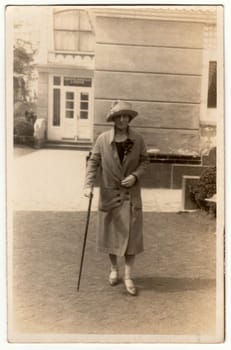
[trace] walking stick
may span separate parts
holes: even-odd
[[[85,249],[87,237],[89,222],[90,217],[91,207],[92,202],[93,194],[94,193],[90,192],[88,208],[87,214],[87,218],[85,230],[84,239],[83,243],[81,259],[80,266],[78,281],[77,287],[77,291],[79,291],[81,277],[83,264]]]

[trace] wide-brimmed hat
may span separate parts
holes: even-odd
[[[121,100],[113,102],[113,103],[109,112],[106,117],[106,121],[108,122],[112,122],[114,117],[124,114],[129,115],[131,119],[132,119],[137,116],[138,112],[134,111],[132,108],[132,107],[131,103],[124,101],[119,101]]]

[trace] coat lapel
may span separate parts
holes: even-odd
[[[117,149],[114,141],[111,145],[112,151],[112,155],[114,159],[115,160],[117,165],[120,170],[122,169],[122,167],[118,154]]]
[[[126,169],[127,163],[129,159],[131,156],[132,149],[125,155],[123,160],[121,164],[117,150],[115,143],[114,137],[115,135],[115,131],[113,127],[110,131],[109,138],[109,144],[110,142],[112,156],[115,161],[115,163],[120,173],[124,174]],[[134,148],[135,139],[133,135],[132,131],[129,127],[128,131],[128,135],[129,139],[133,142],[133,146]]]
[[[122,167],[118,154],[114,139],[114,134],[115,132],[113,127],[110,131],[109,137],[109,141],[111,149],[111,153],[113,158],[115,161],[116,166],[120,172],[122,171]]]
[[[132,147],[131,148],[128,152],[124,157],[122,164],[122,167],[125,172],[126,167],[128,163],[129,159],[131,159],[132,153],[132,149],[134,148],[135,144],[135,139],[133,135],[132,131],[129,127],[128,132],[128,137],[133,143]]]

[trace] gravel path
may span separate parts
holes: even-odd
[[[35,150],[27,148],[15,148],[13,167],[13,188],[12,197],[14,210],[45,211],[85,211],[88,205],[87,200],[83,195],[83,191],[85,171],[85,163],[88,152],[84,151],[62,150],[55,150],[47,149]],[[151,212],[176,212],[181,210],[181,190],[156,189],[142,188],[143,210]],[[92,211],[96,211],[98,202],[98,188],[95,188],[92,206]]]

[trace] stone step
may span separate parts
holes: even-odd
[[[66,142],[52,141],[47,141],[44,146],[44,148],[53,149],[58,149],[77,150],[86,150],[88,151],[92,149],[92,143],[88,142],[70,142],[64,141]]]

